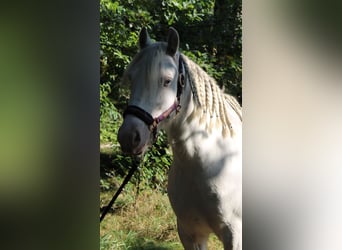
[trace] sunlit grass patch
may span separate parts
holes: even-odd
[[[118,200],[120,205],[115,209],[113,213],[108,214],[101,224],[100,237],[101,235],[101,249],[182,249],[181,245],[178,240],[176,225],[176,220],[169,204],[167,196],[149,189],[142,192],[136,195],[130,184],[126,193],[121,195],[120,199]],[[107,200],[111,198],[108,194],[102,194],[102,199]]]

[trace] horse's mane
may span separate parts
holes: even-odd
[[[229,135],[233,136],[234,132],[228,113],[228,104],[234,110],[242,121],[242,113],[240,105],[233,96],[226,94],[220,89],[215,80],[206,73],[201,67],[184,55],[182,54],[185,64],[186,75],[190,83],[194,98],[195,106],[194,110],[188,119],[191,120],[198,116],[201,124],[205,124],[206,128],[210,131],[214,128],[218,129],[222,129],[222,135],[225,137]]]

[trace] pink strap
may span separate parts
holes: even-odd
[[[167,118],[173,111],[177,110],[178,106],[178,102],[176,99],[175,101],[172,105],[171,107],[170,107],[160,115],[154,119],[154,120],[156,124],[156,125],[160,122]]]

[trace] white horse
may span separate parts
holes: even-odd
[[[170,28],[167,42],[152,42],[145,28],[140,31],[139,43],[140,50],[131,63],[124,74],[123,81],[131,83],[131,95],[128,106],[124,114],[125,119],[118,133],[118,139],[124,152],[131,154],[142,154],[147,148],[151,141],[155,139],[158,129],[163,128],[166,132],[173,151],[173,162],[169,172],[168,185],[168,195],[173,209],[177,217],[178,234],[185,249],[206,249],[208,236],[213,231],[223,243],[225,250],[242,250],[242,122],[241,107],[233,97],[223,93],[214,80],[196,64],[178,51],[179,47],[179,37],[176,29]]]

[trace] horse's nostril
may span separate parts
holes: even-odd
[[[141,141],[141,137],[138,131],[135,131],[133,135],[133,145],[135,146],[139,145],[139,144]]]

